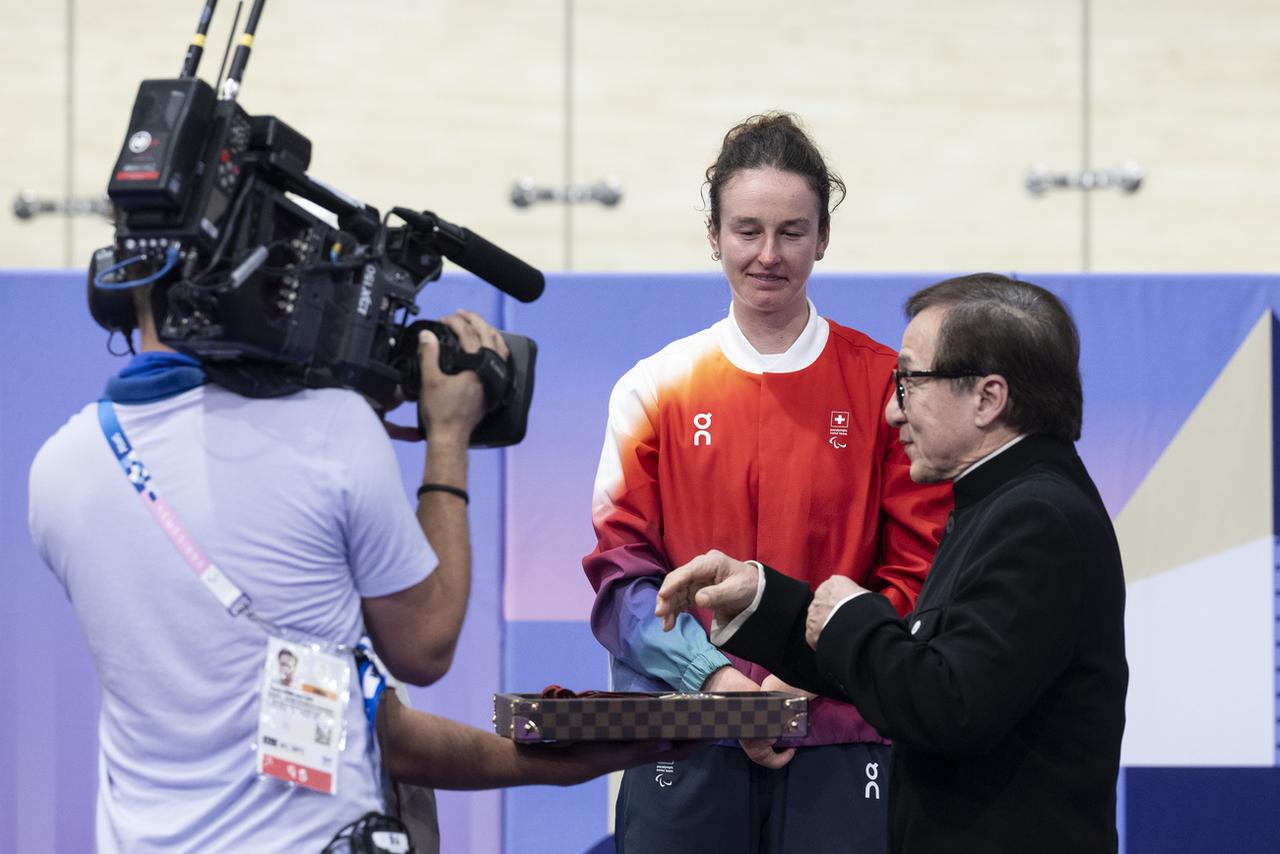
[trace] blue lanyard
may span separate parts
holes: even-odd
[[[102,432],[124,473],[144,504],[196,576],[219,602],[233,617],[244,614],[269,633],[282,635],[290,633],[253,614],[251,598],[239,588],[206,556],[161,495],[152,476],[129,441],[119,421],[111,400],[98,401],[97,414]],[[372,735],[375,727],[377,706],[386,686],[386,679],[380,668],[367,638],[362,638],[354,648],[337,644],[339,650],[354,653],[365,712]]]
[[[234,617],[249,611],[251,604],[249,596],[239,589],[204,553],[160,494],[156,483],[127,438],[110,401],[100,399],[97,410],[100,426],[109,446],[115,455],[125,475],[157,523],[169,538],[191,570],[223,607]]]

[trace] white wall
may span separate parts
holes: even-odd
[[[1266,0],[1058,0],[1030,3],[1019,0],[823,0],[784,7],[773,0],[648,0],[643,4],[616,0],[271,0],[263,16],[241,103],[251,112],[275,113],[313,139],[313,174],[384,209],[397,204],[433,209],[548,269],[687,270],[708,267],[700,179],[728,126],[753,112],[780,107],[800,113],[851,190],[836,216],[826,270],[962,269],[1256,271],[1280,269],[1280,5]],[[1,0],[0,65],[6,133],[0,139],[0,200],[28,188],[50,197],[101,193],[122,138],[138,80],[176,75],[200,0],[54,0],[41,4]],[[0,266],[77,266],[112,235],[106,223],[50,217],[22,224],[0,209]],[[1030,164],[1079,170],[1086,147],[1098,169],[1132,158],[1149,172],[1140,193],[1062,191],[1035,199],[1022,186]],[[581,184],[615,175],[627,192],[621,207],[543,205],[519,211],[507,199],[515,178],[560,186],[568,175]],[[223,0],[202,71],[213,76],[235,7]]]

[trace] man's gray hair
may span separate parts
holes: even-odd
[[[981,375],[998,374],[1005,378],[1009,389],[1008,423],[1022,433],[1048,435],[1072,441],[1080,438],[1083,405],[1079,363],[1079,336],[1070,314],[1058,297],[1042,287],[994,273],[980,273],[941,281],[909,297],[904,308],[909,319],[932,306],[945,309],[930,369],[941,371],[972,371]],[[971,388],[976,379],[969,377],[951,381]]]

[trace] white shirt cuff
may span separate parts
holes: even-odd
[[[757,609],[762,599],[765,583],[765,576],[763,566],[757,561],[752,560],[744,562],[755,567],[757,571],[757,578],[756,593],[752,603],[735,617],[726,625],[722,625],[713,617],[709,635],[711,642],[717,646],[722,646],[727,643],[741,626]]]

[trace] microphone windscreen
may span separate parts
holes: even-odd
[[[460,228],[463,238],[461,248],[446,255],[454,262],[511,296],[523,302],[533,302],[543,293],[545,282],[542,272],[466,228]]]

